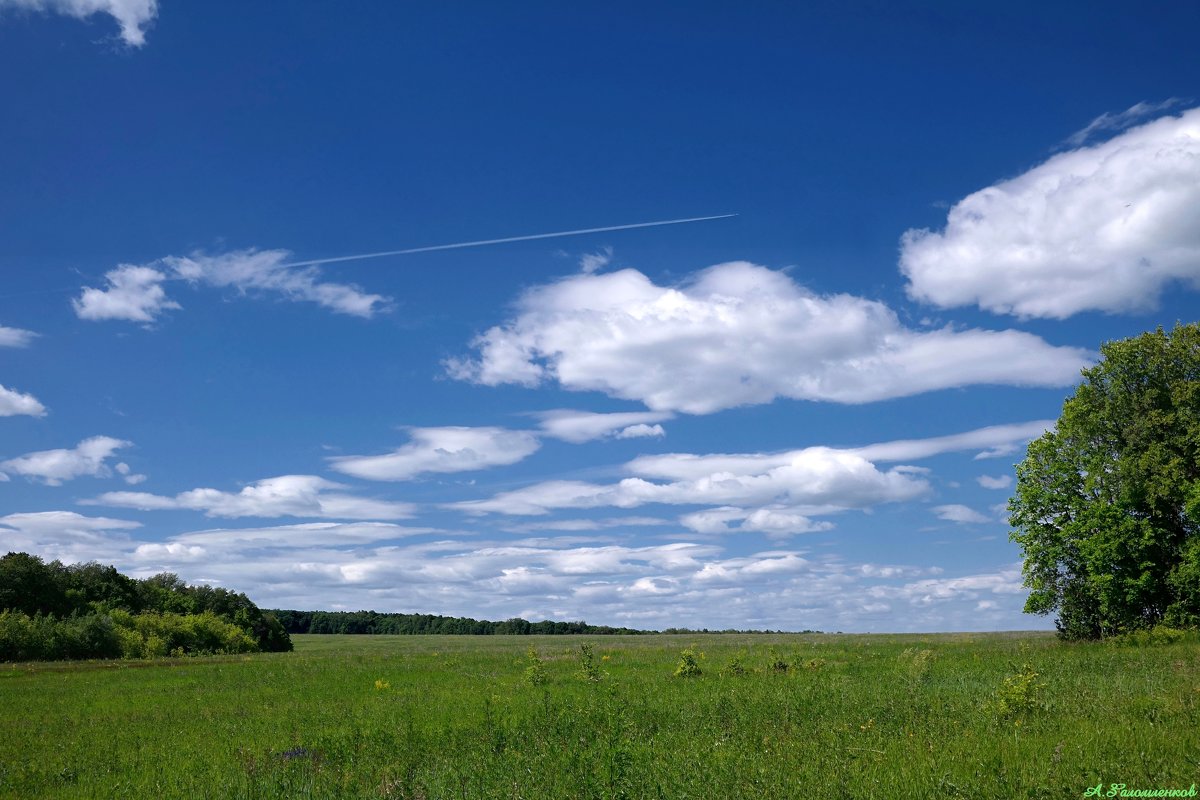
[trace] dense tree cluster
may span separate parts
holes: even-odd
[[[645,631],[621,627],[599,626],[589,625],[583,622],[529,621],[518,618],[497,622],[468,618],[418,614],[384,613],[372,611],[345,612],[272,610],[271,614],[277,618],[288,633],[303,634],[380,634],[403,635],[453,634],[462,635],[566,635],[577,634],[600,635],[650,633]]]
[[[260,610],[246,595],[218,587],[188,585],[169,572],[140,580],[123,575],[113,567],[92,563],[66,565],[24,553],[9,553],[0,559],[0,661],[135,657],[227,652],[291,651],[291,639],[275,617]]]
[[[1165,625],[1181,628],[1200,627],[1200,325],[1189,324],[1103,345],[1101,362],[1083,373],[1084,380],[1064,405],[1062,415],[1052,430],[1030,444],[1025,460],[1018,466],[1016,493],[1009,506],[1012,539],[1023,548],[1025,585],[1031,590],[1025,611],[1040,614],[1057,613],[1060,636],[1071,639],[1097,638]]]

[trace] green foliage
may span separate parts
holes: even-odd
[[[537,651],[534,647],[530,647],[527,651],[526,656],[527,665],[524,671],[524,679],[529,685],[536,686],[544,685],[548,680],[547,674],[543,660],[539,656]]]
[[[773,645],[769,651],[769,657],[768,668],[775,673],[785,673],[790,669],[791,665]]]
[[[991,710],[1002,719],[1020,725],[1026,717],[1045,708],[1042,696],[1046,684],[1036,682],[1040,675],[1029,664],[1025,664],[1017,673],[1005,678],[997,691],[994,699],[990,705]]]
[[[1057,613],[1059,634],[1066,639],[1091,639],[1152,627],[1162,622],[1194,628],[1200,620],[1200,325],[1189,324],[1103,345],[1101,362],[1083,373],[1084,381],[1066,401],[1056,427],[1029,445],[1026,457],[1017,468],[1017,490],[1009,505],[1012,537],[1024,554],[1024,583],[1031,591],[1024,610],[1039,614]]]
[[[215,586],[189,586],[175,575],[166,573],[138,581],[95,562],[65,566],[57,561],[45,563],[39,558],[25,553],[9,553],[0,559],[0,661],[84,659],[88,658],[152,658],[172,654],[221,653],[292,650],[291,640],[276,617],[262,611],[245,595]]]
[[[1134,631],[1107,639],[1105,643],[1114,646],[1132,646],[1137,647],[1173,645],[1180,642],[1189,640],[1196,641],[1195,631],[1181,630],[1164,625],[1160,625],[1153,628]]]
[[[748,674],[750,671],[745,662],[746,655],[744,651],[738,651],[732,655],[724,667],[719,671],[719,675],[723,677],[739,677]]]
[[[698,677],[702,675],[702,671],[697,661],[695,653],[693,649],[689,648],[681,651],[678,663],[674,673],[674,677],[681,677],[685,678]]]
[[[579,676],[587,681],[596,682],[602,680],[603,674],[596,663],[592,644],[585,642],[580,644],[579,651],[580,667]]]

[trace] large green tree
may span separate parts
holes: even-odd
[[[1066,401],[1056,426],[1030,445],[1025,460],[1018,465],[1016,493],[1009,504],[1011,537],[1023,549],[1025,586],[1031,591],[1024,610],[1040,614],[1057,613],[1059,634],[1066,638],[1096,638],[1161,624],[1195,628],[1200,622],[1200,325],[1188,324],[1102,345],[1100,363],[1083,373],[1083,381]]]

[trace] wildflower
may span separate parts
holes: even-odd
[[[390,683],[381,679],[377,679],[374,685],[376,690],[379,691],[390,689]]]

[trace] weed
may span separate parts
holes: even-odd
[[[1036,682],[1040,674],[1026,663],[1017,673],[1005,678],[990,706],[991,710],[1000,718],[1007,721],[1013,721],[1015,725],[1020,726],[1025,716],[1042,710],[1046,707],[1041,697],[1045,684]]]
[[[580,667],[580,677],[589,682],[598,682],[602,679],[603,675],[596,663],[595,656],[593,650],[593,644],[585,642],[581,644],[579,649]]]
[[[677,677],[683,677],[688,678],[702,676],[702,671],[697,661],[695,652],[691,648],[680,651],[680,659],[674,674]]]
[[[546,683],[548,679],[543,660],[539,656],[535,648],[531,647],[527,649],[526,660],[527,665],[524,671],[524,678],[527,683],[533,686],[540,686]]]

